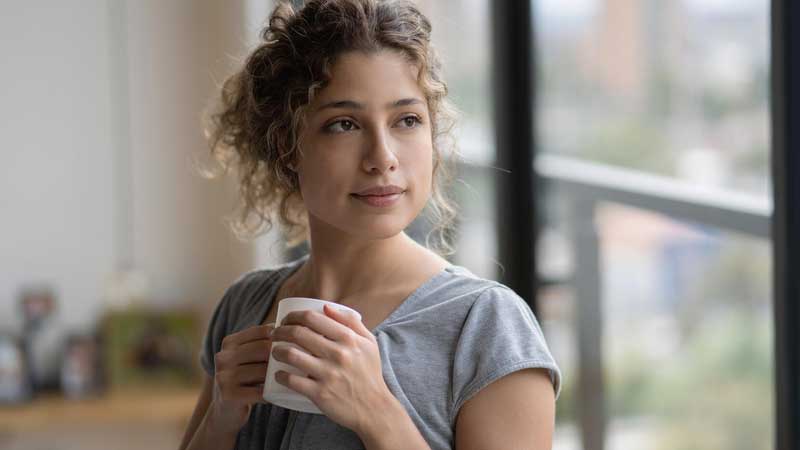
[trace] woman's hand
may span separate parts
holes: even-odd
[[[209,410],[212,426],[221,432],[230,433],[238,432],[247,421],[253,404],[258,403],[268,403],[262,398],[263,385],[266,375],[269,355],[272,345],[269,333],[274,328],[274,324],[255,326],[227,336],[223,339],[221,349],[215,356],[215,372],[213,394]]]
[[[380,355],[377,341],[371,331],[353,314],[324,305],[324,314],[317,311],[308,310],[292,312],[286,315],[281,325],[275,329],[272,335],[273,342],[281,341],[290,342],[303,348],[308,354],[290,346],[278,346],[272,353],[277,360],[295,367],[309,376],[303,377],[283,371],[276,371],[277,382],[307,397],[331,420],[356,432],[369,420],[369,414],[391,394],[383,378]]]

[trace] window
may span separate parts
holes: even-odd
[[[769,3],[765,0],[710,1],[572,0],[533,0],[537,71],[537,170],[546,183],[539,209],[544,221],[539,248],[540,277],[552,281],[540,290],[538,305],[548,339],[568,378],[559,406],[555,449],[659,449],[663,448],[774,449],[773,331],[769,172]]]

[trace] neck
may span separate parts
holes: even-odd
[[[430,251],[419,245],[403,232],[389,238],[358,241],[325,238],[318,233],[312,231],[309,258],[295,274],[292,290],[302,296],[317,298],[344,304],[355,303],[357,299],[364,298],[377,291],[386,292],[388,288],[400,283],[413,273],[414,265],[409,263],[427,256]]]

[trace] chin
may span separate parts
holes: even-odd
[[[378,240],[391,238],[401,233],[412,223],[416,216],[413,211],[406,208],[397,208],[397,209],[379,214],[364,214],[359,211],[355,213],[349,210],[347,214],[341,210],[335,211],[322,211],[318,214],[308,213],[312,223],[317,221],[317,224],[327,228],[332,228],[351,235],[360,239]]]

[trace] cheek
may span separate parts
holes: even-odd
[[[420,151],[414,152],[404,161],[401,160],[401,165],[406,168],[404,171],[410,183],[413,183],[416,192],[415,197],[421,202],[425,201],[431,192],[433,179],[433,170],[432,151],[423,147]]]
[[[305,205],[311,211],[322,212],[339,208],[353,186],[353,174],[355,169],[351,167],[352,163],[343,158],[333,158],[318,154],[313,156],[313,163],[307,163],[303,165],[299,175],[300,188]],[[312,161],[311,157],[306,161]]]
[[[433,159],[434,153],[430,141],[428,140],[420,143],[418,150],[414,152],[414,165],[416,170],[427,175],[429,179],[433,168]]]

